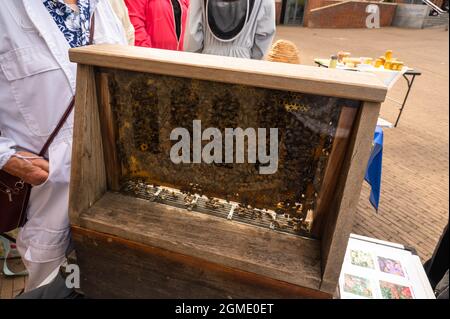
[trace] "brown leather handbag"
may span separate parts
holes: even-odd
[[[26,211],[30,194],[31,186],[18,178],[9,174],[2,170],[0,170],[0,233],[7,232],[23,225],[25,221]]]
[[[31,190],[31,185],[26,183],[19,178],[9,174],[3,170],[0,170],[0,234],[13,230],[24,225],[26,221],[26,213]],[[42,157],[45,155],[50,145],[59,132],[65,122],[73,109],[75,100],[72,98],[71,102],[54,130],[42,148],[38,155]]]

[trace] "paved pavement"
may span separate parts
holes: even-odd
[[[4,278],[3,274],[0,274],[0,299],[8,299],[12,298],[21,292],[25,286],[26,280],[26,276]],[[20,271],[24,269],[21,263],[20,259],[14,259],[10,261],[9,260],[8,265],[12,271]],[[3,269],[3,260],[0,259],[0,270]]]
[[[386,49],[390,49],[408,65],[422,71],[423,75],[417,78],[398,128],[385,130],[382,189],[379,213],[375,213],[368,200],[369,188],[364,184],[358,207],[353,232],[359,234],[395,242],[414,247],[423,261],[430,257],[441,233],[448,221],[449,197],[449,90],[449,72],[448,67],[449,53],[448,32],[438,29],[416,30],[389,28],[374,30],[364,30],[312,29],[293,27],[278,27],[277,37],[294,41],[300,50],[302,63],[312,65],[314,57],[328,57],[340,50],[350,51],[354,56],[369,56],[376,57],[382,55]],[[24,278],[6,279],[0,275],[0,298],[9,298],[21,290],[24,284]],[[396,104],[389,100],[382,105],[381,116],[391,122],[395,121],[397,110]],[[400,80],[388,94],[390,98],[400,100],[406,91],[406,81]]]

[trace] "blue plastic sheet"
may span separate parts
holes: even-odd
[[[371,187],[371,191],[369,200],[372,205],[376,210],[378,212],[381,188],[382,166],[383,144],[383,131],[381,127],[377,126],[375,131],[372,152],[368,164],[366,172],[365,179]]]

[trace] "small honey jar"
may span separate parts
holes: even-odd
[[[378,58],[378,59],[375,60],[374,67],[378,68],[382,66],[384,64],[383,61],[384,60],[382,60]]]
[[[337,66],[338,57],[336,55],[332,55],[334,56],[331,56],[329,64],[329,68],[331,69],[335,69]]]
[[[356,67],[355,63],[351,62],[347,62],[345,65],[347,66],[345,67],[351,68],[355,68]]]
[[[387,50],[385,53],[385,57],[386,61],[388,61],[392,60],[392,50]]]
[[[404,63],[400,61],[398,61],[390,63],[392,64],[392,70],[401,71],[404,65]]]
[[[372,64],[373,60],[372,58],[368,57],[361,57],[360,59],[362,64]]]
[[[344,59],[345,58],[346,58],[350,57],[351,53],[349,52],[339,51],[341,52],[338,52],[337,56],[338,62],[342,63]]]

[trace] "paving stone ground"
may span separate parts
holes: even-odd
[[[10,299],[14,297],[20,293],[25,286],[26,280],[26,276],[10,277],[6,277],[2,274],[0,274],[0,299]],[[24,269],[20,259],[14,259],[10,261],[9,260],[8,265],[12,271],[18,271]],[[0,269],[3,269],[3,260],[0,260]]]
[[[423,261],[430,257],[443,229],[448,222],[449,196],[449,90],[449,72],[448,67],[449,53],[448,32],[438,29],[416,30],[389,28],[370,30],[311,29],[294,27],[278,27],[277,38],[292,40],[300,48],[302,64],[313,65],[314,57],[328,57],[340,50],[350,51],[354,56],[367,56],[376,57],[382,55],[387,48],[393,50],[394,54],[409,65],[422,71],[423,75],[417,78],[398,128],[385,129],[382,188],[379,212],[375,213],[368,200],[370,188],[364,183],[352,232],[359,234],[403,244],[415,248]],[[0,298],[12,298],[24,287],[25,278],[6,279],[0,274]],[[389,100],[382,105],[381,117],[394,123],[397,113],[397,105]],[[406,82],[402,79],[387,93],[390,99],[400,100],[406,92]]]

